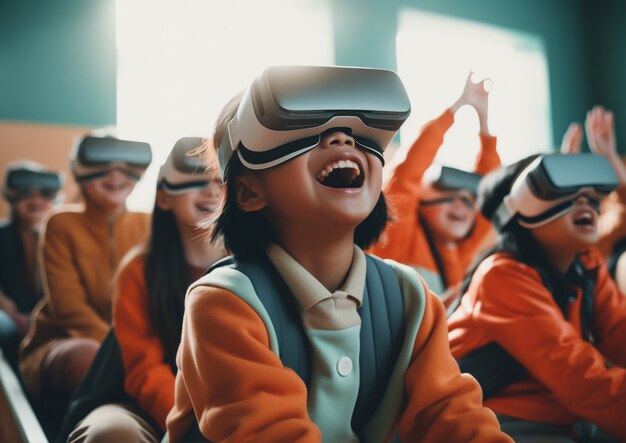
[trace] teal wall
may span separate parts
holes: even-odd
[[[396,68],[395,35],[400,11],[405,8],[414,8],[535,34],[544,40],[549,64],[554,144],[559,145],[561,136],[571,121],[582,121],[587,110],[595,103],[602,103],[616,112],[618,138],[626,140],[626,58],[623,53],[626,46],[626,1],[615,0],[327,0],[334,13],[337,64]],[[97,126],[115,123],[116,101],[115,0],[0,0],[0,120],[15,120]]]
[[[626,0],[600,0],[584,2],[584,9],[583,14],[589,25],[585,37],[587,44],[586,52],[587,56],[587,68],[589,79],[589,106],[601,104],[615,112],[617,137],[620,144],[622,153],[626,153]]]
[[[400,11],[410,8],[447,15],[534,34],[543,39],[546,48],[549,67],[553,130],[555,146],[560,144],[560,139],[572,120],[582,120],[592,100],[589,77],[586,67],[587,61],[585,50],[586,24],[582,0],[505,0],[384,0],[339,0],[332,2],[335,12],[335,30],[338,40],[336,56],[338,64],[353,64],[395,69],[395,28]],[[382,39],[375,41],[381,33]]]
[[[30,121],[83,126],[102,126],[116,123],[116,60],[115,37],[115,2],[111,0],[0,0],[0,120]]]

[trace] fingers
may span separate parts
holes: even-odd
[[[612,112],[606,110],[601,106],[596,106],[587,113],[585,122],[585,126],[588,142],[591,150],[595,153],[603,155],[610,155],[616,153],[616,145],[614,131],[614,117]]]
[[[583,133],[582,126],[576,122],[572,122],[569,126],[563,137],[561,145],[561,153],[566,154],[578,154],[581,150],[582,139]]]

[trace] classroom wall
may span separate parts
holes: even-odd
[[[84,134],[92,128],[116,124],[116,59],[115,36],[115,1],[109,0],[4,1],[0,2],[0,183],[4,183],[4,170],[7,164],[23,159],[32,159],[65,173],[67,178],[65,193],[68,198],[76,196],[76,186],[69,173],[69,156],[75,137]],[[7,215],[7,207],[4,200],[0,198],[0,218]]]
[[[90,128],[115,124],[116,108],[115,0],[58,0],[47,2],[5,0],[0,3],[0,169],[8,162],[30,153],[24,146],[45,146],[46,153],[41,159],[62,162],[70,154],[66,139]],[[560,144],[560,138],[571,121],[582,121],[587,110],[595,103],[601,103],[616,111],[618,140],[626,140],[626,85],[626,59],[622,56],[626,41],[626,2],[619,0],[509,0],[505,2],[498,0],[326,0],[334,15],[336,64],[396,68],[395,35],[400,11],[407,7],[536,34],[545,41],[549,66],[554,144]],[[71,136],[54,135],[55,125]],[[0,217],[7,212],[0,202]]]

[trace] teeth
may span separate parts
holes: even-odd
[[[360,175],[360,169],[357,163],[351,160],[341,160],[331,164],[327,166],[321,171],[320,171],[316,177],[317,180],[321,182],[335,169],[343,169],[350,168],[355,170],[353,179]]]

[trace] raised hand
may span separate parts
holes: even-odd
[[[480,118],[482,116],[486,117],[488,112],[488,100],[489,90],[488,86],[491,82],[490,78],[484,79],[478,82],[474,82],[472,79],[473,73],[471,70],[468,74],[464,88],[460,96],[451,108],[455,113],[461,106],[468,105],[473,106]]]
[[[592,152],[604,156],[610,161],[614,168],[618,177],[621,186],[626,185],[626,167],[618,154],[615,133],[613,113],[604,109],[602,106],[595,106],[592,110],[588,112],[585,122],[585,127],[588,143]]]
[[[576,122],[572,122],[569,126],[563,137],[560,150],[562,154],[577,154],[581,152],[581,148],[583,136],[583,130],[581,125]]]
[[[595,153],[606,157],[617,156],[617,150],[615,134],[613,113],[604,109],[602,106],[596,106],[588,112],[585,122],[585,126],[588,142],[591,150]]]

